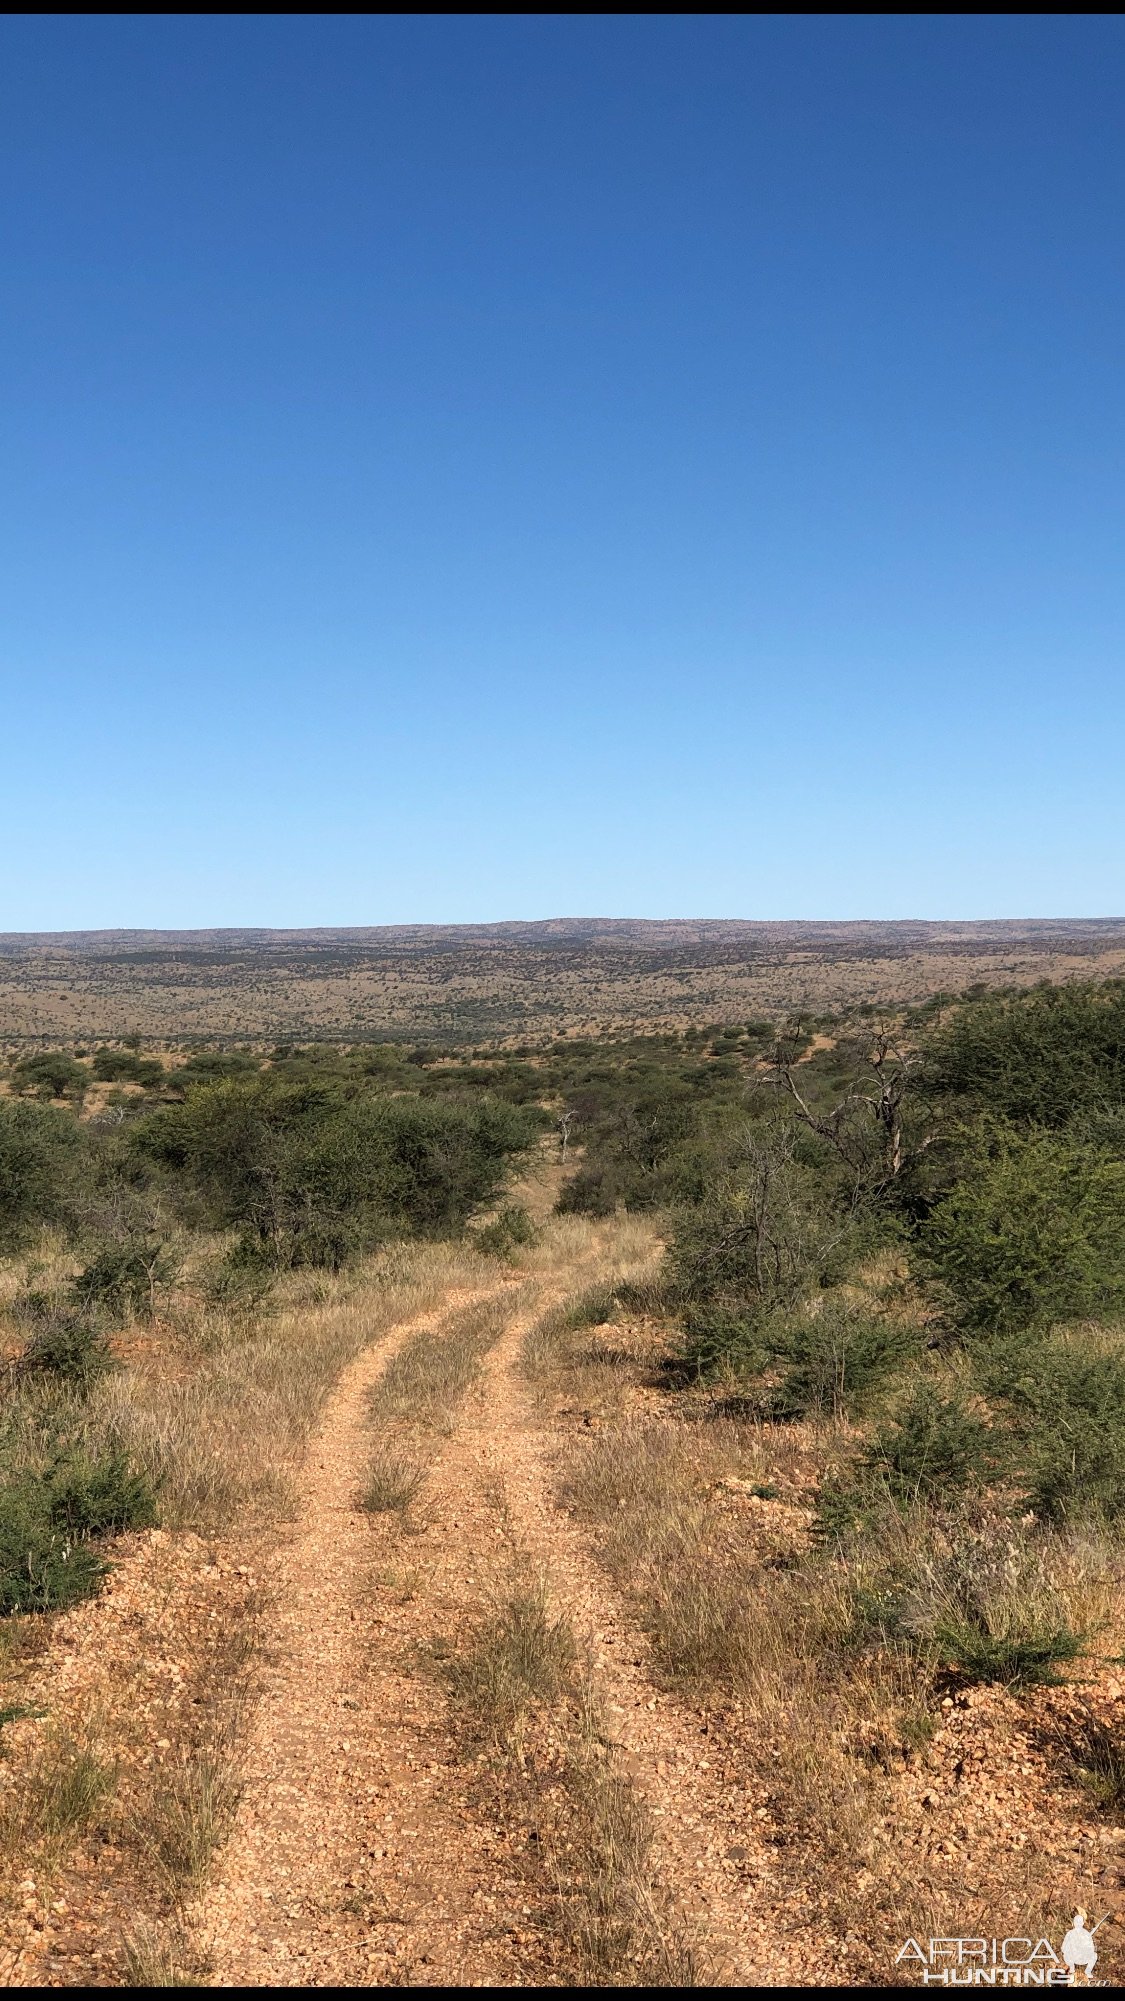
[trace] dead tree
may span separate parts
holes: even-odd
[[[874,1090],[858,1081],[828,1113],[815,1113],[799,1089],[794,1073],[796,1065],[793,1053],[779,1037],[774,1058],[775,1068],[803,1123],[832,1147],[855,1178],[853,1201],[858,1200],[864,1182],[870,1178],[872,1162],[865,1134],[873,1120],[878,1133],[880,1165],[878,1185],[886,1187],[900,1176],[908,1156],[904,1148],[902,1108],[917,1061],[915,1054],[897,1044],[886,1029],[878,1030],[865,1060],[874,1077]],[[793,1042],[801,1031],[799,1023]]]
[[[561,1158],[564,1163],[566,1159],[571,1125],[576,1119],[577,1115],[572,1109],[563,1113],[556,1122],[560,1138]]]

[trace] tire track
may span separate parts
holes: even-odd
[[[538,1423],[530,1391],[519,1374],[523,1327],[514,1323],[489,1357],[485,1402],[489,1425],[480,1446],[486,1476],[505,1487],[515,1540],[524,1548],[530,1568],[544,1575],[554,1608],[566,1613],[590,1665],[595,1693],[607,1716],[625,1771],[647,1804],[656,1828],[652,1858],[659,1888],[675,1926],[689,1944],[708,1985],[790,1985],[793,1976],[760,1933],[755,1886],[723,1866],[730,1835],[731,1805],[701,1758],[699,1736],[680,1707],[657,1687],[647,1668],[651,1651],[646,1637],[630,1623],[620,1600],[602,1574],[585,1537],[555,1501],[548,1441]]]
[[[367,1985],[384,1970],[372,1941],[371,1918],[382,1907],[365,1877],[364,1860],[388,1785],[387,1744],[379,1729],[366,1729],[367,1719],[388,1714],[385,1703],[373,1711],[371,1700],[372,1634],[365,1630],[364,1607],[372,1547],[372,1524],[356,1503],[370,1440],[367,1394],[397,1353],[416,1335],[512,1288],[451,1292],[441,1308],[409,1320],[348,1367],[329,1401],[306,1461],[297,1531],[280,1552],[268,1586],[267,1684],[256,1710],[243,1762],[245,1786],[233,1833],[220,1859],[218,1880],[193,1912],[190,1926],[216,1986]],[[408,1727],[395,1748],[399,1764],[411,1762]],[[403,1691],[400,1711],[406,1722],[411,1691]]]

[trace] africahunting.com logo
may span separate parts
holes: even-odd
[[[914,1972],[921,1983],[951,1986],[1033,1986],[1086,1984],[1092,1982],[1098,1955],[1094,1936],[1104,1919],[1089,1928],[1087,1911],[1078,1909],[1058,1951],[1047,1938],[1013,1937],[998,1939],[945,1937],[925,1940],[908,1939],[896,1955],[896,1964]]]

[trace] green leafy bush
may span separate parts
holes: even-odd
[[[59,1454],[45,1471],[24,1470],[0,1485],[0,1615],[61,1609],[97,1591],[108,1566],[89,1545],[91,1539],[149,1525],[156,1520],[155,1500],[146,1480],[131,1469],[124,1454],[97,1455],[71,1450]]]
[[[914,1385],[892,1421],[883,1426],[862,1456],[863,1471],[881,1480],[896,1499],[944,1498],[968,1487],[983,1485],[997,1476],[1000,1458],[998,1436],[982,1419],[970,1413],[960,1398],[943,1396],[931,1381],[922,1379]]]
[[[62,1609],[97,1591],[108,1566],[94,1551],[73,1542],[52,1515],[49,1486],[40,1476],[24,1475],[0,1486],[0,1616]]]
[[[31,1321],[32,1332],[18,1363],[21,1373],[49,1375],[84,1391],[115,1365],[105,1334],[88,1313],[64,1306],[50,1296],[32,1293],[17,1303],[18,1318]]]
[[[47,1100],[68,1097],[81,1101],[89,1085],[90,1072],[66,1052],[40,1052],[15,1064],[11,1073],[13,1085],[19,1094],[33,1093]]]
[[[923,1245],[931,1264],[950,1294],[960,1322],[969,1329],[1003,1333],[1057,1320],[1111,1312],[1125,1307],[1125,1164],[1059,1135],[1038,1133],[1025,1137],[993,1127],[986,1129],[962,1179],[931,1214],[923,1233]]]
[[[482,1250],[501,1257],[507,1256],[515,1249],[532,1245],[536,1240],[536,1232],[526,1208],[518,1205],[504,1207],[497,1217],[479,1231],[476,1241]]]
[[[1035,1626],[1030,1621],[1024,1631],[995,1634],[980,1620],[950,1618],[938,1623],[932,1636],[942,1662],[975,1681],[1000,1682],[1007,1686],[1057,1685],[1064,1679],[1057,1670],[1079,1658],[1085,1649],[1086,1639],[1063,1624]]]
[[[93,1059],[93,1075],[98,1081],[116,1083],[130,1082],[149,1088],[159,1087],[164,1081],[166,1071],[158,1059],[144,1058],[129,1050],[98,1049]]]
[[[835,1217],[815,1176],[796,1157],[804,1137],[796,1128],[762,1124],[744,1127],[732,1137],[727,1160],[716,1162],[716,1174],[699,1206],[680,1214],[667,1255],[669,1275],[685,1304],[719,1303],[740,1314],[793,1305],[821,1275],[850,1228],[850,1219]]]
[[[759,1317],[720,1306],[692,1304],[682,1315],[681,1355],[688,1374],[700,1378],[723,1374],[745,1377],[759,1376],[771,1360],[771,1346],[764,1338]]]
[[[403,1096],[383,1097],[372,1091],[351,1093],[337,1080],[287,1083],[268,1077],[206,1084],[190,1092],[184,1103],[153,1115],[137,1136],[138,1151],[184,1177],[197,1190],[211,1223],[243,1227],[275,1264],[339,1265],[356,1252],[398,1234],[438,1234],[459,1230],[472,1212],[495,1197],[511,1159],[531,1142],[537,1123],[517,1107],[485,1099],[468,1105]]]
[[[978,1363],[982,1382],[991,1395],[1007,1404],[1015,1416],[1028,1498],[1035,1510],[1054,1520],[1092,1512],[1113,1520],[1125,1516],[1125,1356],[1104,1341],[1076,1334],[1022,1343],[1014,1339],[982,1351]]]
[[[66,1112],[38,1104],[0,1099],[0,1248],[13,1248],[37,1225],[65,1220],[70,1212],[76,1172],[83,1150],[83,1138],[75,1119]]]
[[[959,1095],[1002,1117],[1020,1123],[1062,1128],[1085,1109],[1125,1106],[1125,982],[1115,981],[1098,985],[1078,982],[1037,988],[1018,995],[986,994],[956,1008],[948,1022],[933,1035],[928,1052],[929,1082],[939,1093]]]
[[[600,1164],[581,1169],[564,1182],[556,1204],[557,1213],[604,1217],[612,1215],[625,1195],[624,1178],[609,1165]]]
[[[247,1079],[258,1075],[261,1070],[260,1058],[244,1051],[197,1051],[183,1064],[163,1072],[163,1082],[169,1091],[184,1094],[194,1088],[228,1079]]]
[[[103,1307],[117,1313],[131,1312],[150,1316],[154,1313],[157,1288],[172,1281],[178,1269],[178,1260],[172,1246],[164,1240],[150,1236],[130,1236],[120,1240],[109,1240],[101,1245],[94,1256],[73,1281],[74,1296],[82,1308]]]
[[[824,1296],[818,1312],[793,1317],[777,1347],[788,1356],[788,1366],[768,1397],[768,1414],[776,1420],[790,1420],[817,1415],[858,1413],[918,1351],[919,1337],[913,1328],[892,1320],[877,1317],[832,1294]]]
[[[84,1541],[90,1538],[153,1525],[156,1520],[156,1505],[152,1490],[144,1476],[131,1470],[126,1454],[117,1451],[99,1456],[71,1451],[58,1460],[48,1474],[51,1518],[74,1541]]]

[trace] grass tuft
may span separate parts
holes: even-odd
[[[392,1443],[378,1443],[369,1459],[360,1505],[370,1513],[401,1512],[408,1508],[417,1495],[424,1479],[424,1469],[417,1460],[402,1447]]]
[[[483,1629],[471,1651],[450,1662],[447,1671],[454,1696],[481,1735],[502,1739],[532,1702],[549,1702],[561,1693],[577,1653],[571,1625],[565,1617],[551,1618],[544,1590],[514,1594]]]
[[[241,1780],[227,1745],[221,1743],[198,1748],[181,1766],[163,1772],[149,1799],[141,1835],[167,1884],[176,1896],[198,1891],[205,1881],[212,1857],[230,1831],[241,1794]]]

